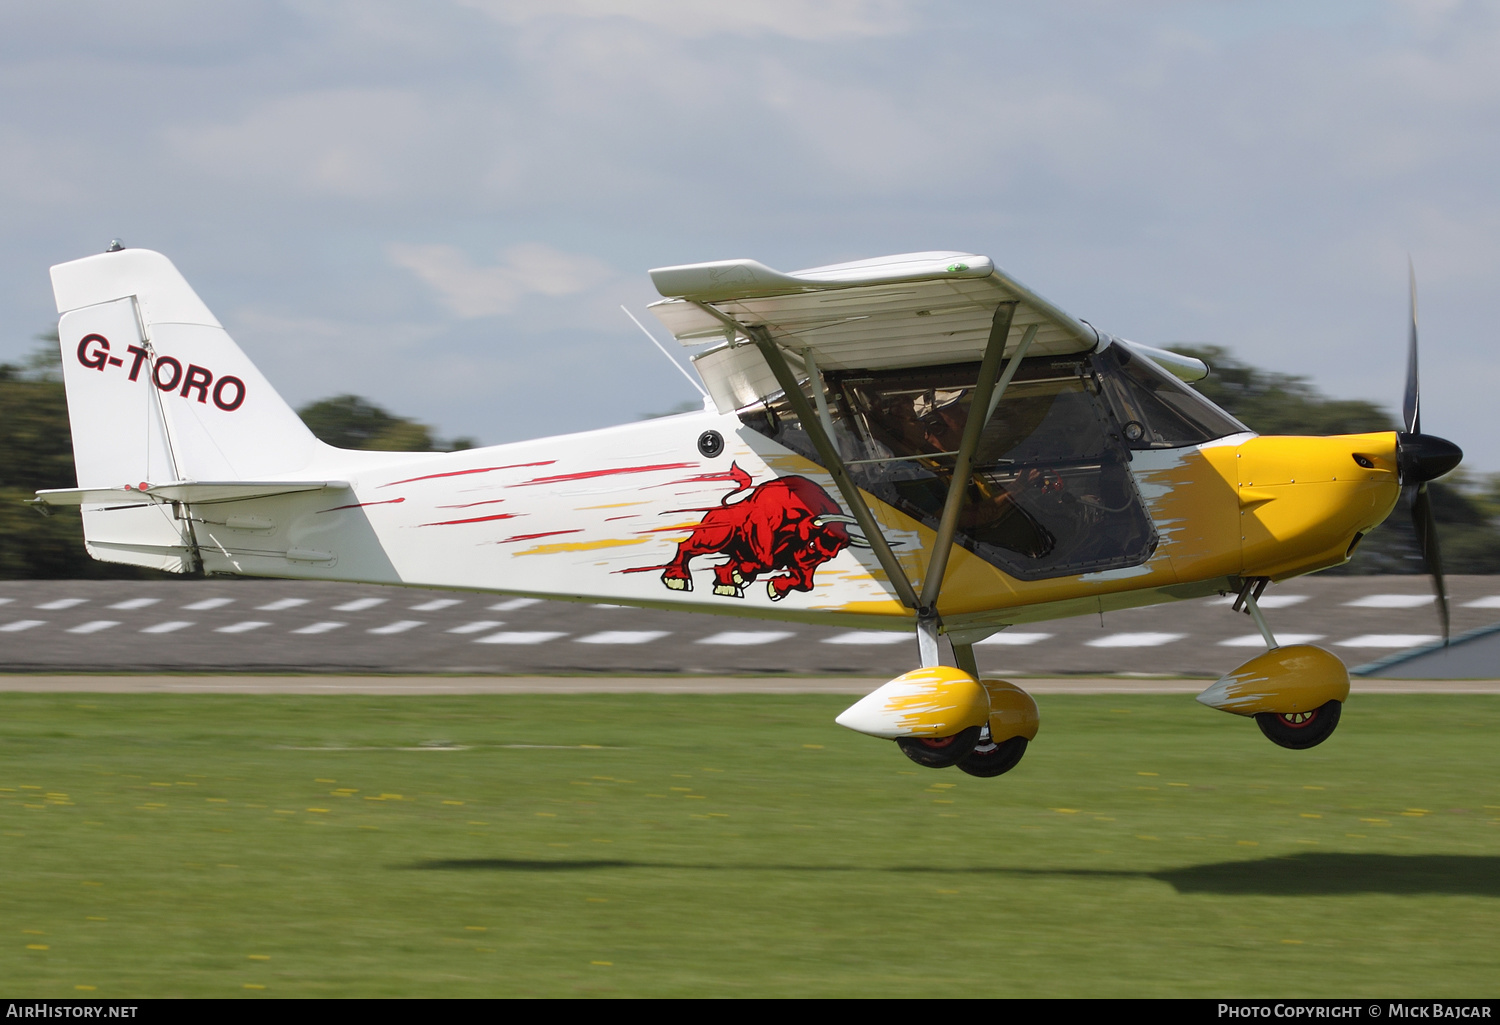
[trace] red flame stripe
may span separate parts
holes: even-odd
[[[394,499],[372,502],[350,504],[317,511],[319,514],[347,509],[387,504],[395,504],[405,502],[405,497],[399,497]]]
[[[515,518],[521,514],[503,513],[477,517],[425,523],[419,526],[452,525],[457,525]]]
[[[508,486],[513,487],[530,486],[594,478],[613,475],[641,473],[674,469],[690,468],[698,464],[690,463],[667,463],[623,468],[595,470],[537,478]]]
[[[385,487],[418,481],[490,472],[508,469],[551,465],[557,460],[546,460],[544,461],[478,468],[425,475],[391,482],[379,486]]]
[[[582,532],[582,528],[576,529],[543,532],[530,534],[516,535],[494,543],[500,544],[516,542],[535,539],[544,537]]]

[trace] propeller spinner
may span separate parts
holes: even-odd
[[[1410,291],[1410,314],[1408,360],[1403,407],[1404,431],[1397,434],[1397,462],[1399,478],[1410,507],[1413,525],[1425,566],[1433,580],[1444,642],[1448,643],[1450,631],[1450,614],[1438,537],[1427,484],[1459,466],[1463,453],[1459,447],[1446,439],[1421,433],[1418,358],[1418,336],[1415,271],[1409,267]]]

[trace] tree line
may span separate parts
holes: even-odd
[[[149,570],[94,561],[84,550],[80,514],[74,509],[61,509],[46,518],[25,503],[36,490],[77,486],[56,334],[40,339],[46,343],[21,364],[0,363],[0,579],[75,578],[154,578],[170,576]],[[1323,395],[1305,378],[1266,371],[1242,362],[1220,347],[1178,348],[1203,360],[1214,369],[1196,388],[1247,425],[1264,434],[1338,434],[1393,430],[1398,426],[1377,404],[1359,400],[1336,400]],[[1429,486],[1448,573],[1500,573],[1500,474],[1476,476],[1461,469]],[[324,442],[342,448],[394,451],[452,451],[474,447],[472,438],[438,439],[430,426],[392,413],[362,397],[347,394],[312,402],[297,411],[312,432]],[[1365,539],[1351,562],[1330,572],[1350,574],[1415,573],[1424,571],[1405,507],[1399,506],[1385,522]]]

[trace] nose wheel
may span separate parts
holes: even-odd
[[[1270,712],[1257,713],[1254,718],[1263,734],[1274,743],[1282,747],[1295,750],[1302,750],[1314,747],[1326,740],[1334,731],[1340,719],[1342,702],[1334,699],[1311,711],[1282,714]]]

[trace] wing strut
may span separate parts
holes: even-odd
[[[707,303],[692,302],[725,325],[726,332],[738,332],[749,338],[758,348],[808,435],[845,502],[850,509],[902,603],[913,610],[919,608],[917,595],[858,488],[853,481],[831,437],[824,429],[824,422],[808,401],[781,350],[764,327],[745,326]]]
[[[935,607],[941,592],[943,578],[956,533],[959,514],[966,499],[974,455],[983,430],[1036,334],[1035,326],[1030,328],[1001,375],[1003,356],[1017,302],[1000,303],[995,312],[988,342],[971,399],[963,436],[957,453],[953,472],[923,584],[920,609],[927,615],[935,615]]]
[[[993,317],[990,335],[978,376],[956,462],[920,597],[906,576],[847,468],[832,438],[831,419],[821,393],[821,381],[812,352],[802,354],[819,400],[816,411],[808,400],[781,349],[764,327],[744,325],[707,303],[692,302],[726,326],[726,330],[744,334],[757,346],[859,525],[902,602],[918,614],[917,632],[923,665],[938,665],[937,635],[941,626],[936,607],[966,493],[973,460],[984,426],[992,416],[1037,334],[1038,325],[1029,326],[1008,362],[1003,359],[1017,301],[1000,303]],[[972,648],[955,646],[955,654],[964,668],[972,668]]]
[[[915,610],[919,608],[917,595],[858,488],[850,477],[842,459],[824,428],[823,423],[808,401],[780,349],[763,327],[742,328],[758,348],[818,452],[835,483],[904,605]]]

